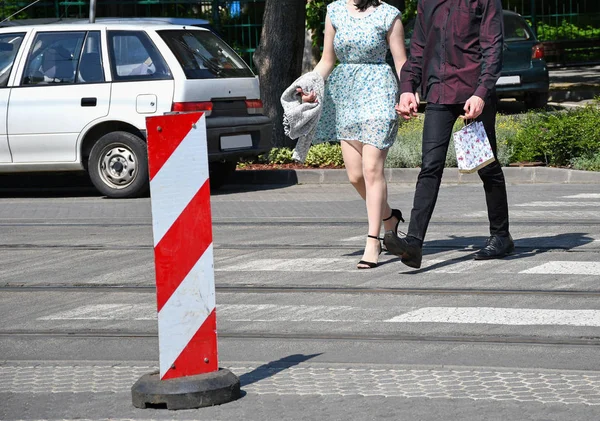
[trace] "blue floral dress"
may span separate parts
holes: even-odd
[[[336,140],[357,140],[365,144],[373,145],[379,149],[387,149],[392,145],[396,137],[398,128],[398,118],[394,106],[398,100],[398,87],[396,78],[391,68],[386,62],[386,55],[389,49],[386,37],[396,17],[400,16],[399,9],[382,2],[372,13],[360,18],[352,16],[346,5],[346,0],[338,0],[328,5],[327,12],[335,30],[334,49],[340,64],[335,68],[326,81],[322,115],[318,125],[314,143]]]

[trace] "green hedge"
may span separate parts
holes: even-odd
[[[569,165],[578,158],[594,156],[600,152],[600,107],[596,104],[591,104],[585,107],[572,109],[568,111],[553,113],[547,112],[527,114],[521,128],[511,140],[510,144],[513,149],[512,161],[540,161],[552,166],[565,166]]]
[[[573,40],[580,39],[595,39],[600,38],[600,28],[595,28],[591,26],[579,27],[564,20],[562,20],[561,24],[558,26],[541,23],[537,24],[537,37],[539,41]]]
[[[498,152],[498,159],[503,166],[518,162],[540,161],[549,166],[568,166],[579,169],[600,171],[600,98],[592,104],[567,111],[553,112],[532,112],[522,115],[505,116],[498,115],[496,125]],[[397,140],[390,149],[385,167],[400,168],[415,168],[421,165],[421,145],[423,126],[423,117],[404,122],[399,127]],[[344,167],[340,144],[333,142],[311,146],[305,165],[309,167]],[[268,156],[262,157],[261,161],[273,164],[284,164],[293,163],[291,148],[273,148]],[[456,159],[452,140],[446,158],[446,167],[456,167]],[[453,130],[457,130],[464,124],[459,119]]]

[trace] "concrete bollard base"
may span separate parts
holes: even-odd
[[[132,401],[134,406],[138,408],[165,408],[171,410],[192,409],[223,404],[239,399],[241,395],[239,378],[227,369],[220,369],[215,372],[166,380],[160,380],[158,372],[144,375],[132,386]]]

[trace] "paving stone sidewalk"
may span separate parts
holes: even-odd
[[[511,371],[468,368],[441,369],[437,368],[409,368],[371,367],[316,364],[289,365],[253,365],[232,363],[226,366],[240,378],[243,390],[248,394],[263,395],[347,395],[413,398],[446,399],[461,399],[595,405],[600,405],[600,372],[586,372],[547,370],[536,371],[526,370]],[[6,363],[0,366],[0,393],[26,394],[99,393],[126,393],[141,375],[157,370],[153,365],[114,365]]]

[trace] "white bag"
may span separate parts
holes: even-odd
[[[494,155],[482,122],[478,121],[466,125],[461,129],[453,134],[455,148],[458,167],[460,173],[472,173],[492,163],[495,159]]]

